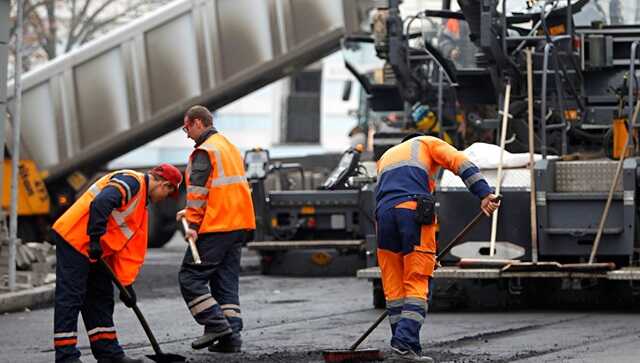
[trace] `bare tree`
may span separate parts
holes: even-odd
[[[45,62],[54,58],[92,40],[115,27],[135,18],[142,12],[150,11],[171,0],[21,0],[25,2],[24,11],[25,20],[24,39],[22,52],[23,60],[23,71],[29,71],[33,65]],[[10,64],[15,58],[15,14],[12,14],[10,33],[11,38],[10,47]]]

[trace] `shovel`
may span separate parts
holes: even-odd
[[[216,266],[216,264],[207,262],[203,263],[199,254],[196,243],[193,239],[186,237],[186,232],[189,228],[188,223],[184,217],[180,220],[185,234],[185,238],[188,242],[190,251],[194,262],[187,264],[192,268],[199,270],[205,270],[210,269]]]
[[[189,228],[186,218],[182,217],[181,220],[182,225],[185,232],[185,238],[186,238],[189,245],[192,255],[195,264],[202,264],[202,262],[196,245],[194,240],[186,237],[186,232]]]
[[[138,306],[134,302],[132,309],[139,320],[152,346],[155,353],[154,355],[147,355],[148,358],[156,362],[161,363],[185,362],[186,358],[180,355],[168,353],[163,353],[159,345],[146,320]],[[116,277],[110,266],[102,259],[100,259],[101,266],[110,274],[111,278],[123,295],[130,297],[129,293],[122,284]]]

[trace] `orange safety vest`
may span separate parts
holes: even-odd
[[[378,181],[376,188],[376,216],[390,208],[405,208],[416,209],[415,195],[433,194],[436,184],[435,178],[440,168],[446,168],[460,177],[471,192],[481,198],[489,194],[491,190],[477,167],[463,153],[439,138],[428,136],[420,136],[392,147],[383,154],[377,165]],[[435,240],[436,224],[422,226],[420,251],[435,252]]]
[[[433,193],[436,184],[435,177],[442,166],[458,175],[468,168],[473,166],[464,154],[442,140],[431,136],[421,136],[399,144],[389,149],[383,154],[377,164],[378,179],[382,179],[377,188],[385,188],[388,183],[391,190],[409,191],[413,194]],[[385,184],[385,179],[392,175],[391,179]],[[398,186],[392,185],[396,183],[404,184]],[[417,172],[411,173],[412,169]]]
[[[53,225],[53,229],[66,241],[78,251],[88,257],[88,247],[90,238],[87,233],[90,205],[101,190],[108,185],[114,186],[126,194],[131,192],[122,188],[122,184],[111,181],[113,175],[123,173],[135,177],[140,186],[138,193],[129,199],[129,201],[113,211],[108,219],[106,232],[101,238],[101,246],[103,250],[103,259],[111,266],[120,282],[124,285],[130,285],[135,279],[143,262],[147,248],[148,226],[147,199],[147,187],[144,174],[129,170],[122,170],[105,175],[85,191],[80,197]]]
[[[198,233],[208,233],[255,229],[255,215],[249,185],[246,179],[243,159],[238,149],[220,133],[212,135],[194,150],[190,157],[186,172],[187,197],[186,212],[187,221],[191,224],[199,224]],[[207,152],[212,166],[210,174],[205,186],[193,186],[190,181],[191,167],[194,156],[199,149]]]

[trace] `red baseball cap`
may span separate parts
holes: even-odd
[[[170,195],[176,199],[179,195],[179,187],[183,179],[182,174],[179,169],[172,165],[167,163],[163,163],[151,169],[150,173],[154,174],[163,178],[172,184],[175,188],[175,192]]]

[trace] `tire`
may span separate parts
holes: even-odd
[[[271,273],[271,267],[274,259],[277,258],[277,252],[273,252],[261,251],[259,252],[260,258],[260,270],[262,275],[270,275]]]
[[[23,243],[32,242],[38,242],[46,240],[46,232],[43,232],[42,223],[38,216],[33,217],[31,216],[19,216],[18,219],[17,230],[18,228],[17,234],[18,238],[20,238]],[[7,227],[9,222],[7,217]]]
[[[377,279],[372,282],[373,302],[373,304],[374,308],[378,309],[382,309],[386,308],[386,301],[383,290],[381,280]]]
[[[177,228],[177,223],[175,219],[175,216],[178,210],[178,201],[171,198],[169,198],[157,204],[153,204],[149,207],[148,238],[148,248],[161,248],[173,237]]]

